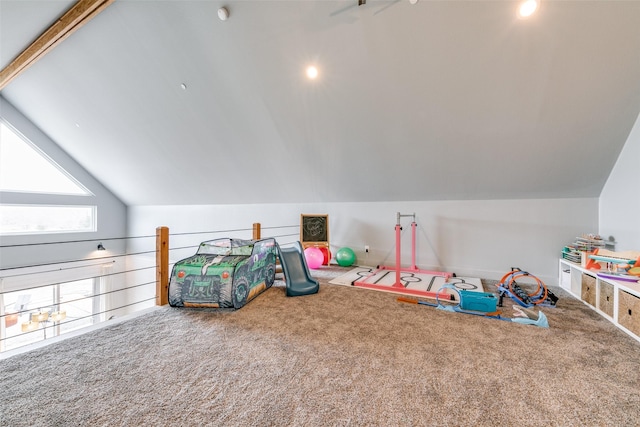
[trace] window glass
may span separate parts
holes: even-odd
[[[95,288],[95,279],[86,279],[62,284],[60,291],[60,309],[66,311],[66,320],[61,323],[61,329],[60,333],[64,333],[92,325],[94,322],[94,309],[96,300],[100,296],[94,296]],[[97,307],[99,310],[99,303]]]
[[[3,303],[5,315],[4,322],[3,350],[9,350],[57,336],[75,330],[94,324],[96,307],[99,308],[99,295],[96,295],[96,280],[92,278],[6,293],[0,299]]]
[[[53,336],[52,332],[48,326],[47,322],[40,322],[32,321],[32,316],[43,312],[47,312],[47,308],[54,306],[55,291],[53,286],[46,286],[39,288],[16,292],[12,292],[4,294],[5,315],[5,349],[7,350],[34,343]]]
[[[58,206],[36,205],[0,205],[0,234],[15,234],[69,232],[96,232],[96,206]]]
[[[34,192],[38,193],[80,195],[91,195],[91,193],[64,171],[48,157],[4,123],[0,121],[0,191]]]

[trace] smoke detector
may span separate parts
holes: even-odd
[[[218,9],[218,16],[221,21],[225,21],[227,20],[229,16],[229,12],[227,8],[226,7],[222,7]]]

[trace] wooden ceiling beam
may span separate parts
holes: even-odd
[[[116,0],[78,0],[63,16],[50,27],[8,65],[0,72],[0,91],[6,87],[10,82],[47,53],[115,1]]]

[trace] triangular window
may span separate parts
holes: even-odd
[[[20,135],[12,128],[0,121],[0,191],[75,195],[93,195],[88,190],[73,178],[45,154]]]

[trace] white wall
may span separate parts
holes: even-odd
[[[154,233],[157,226],[169,226],[171,235],[199,231],[249,229],[244,232],[233,232],[228,235],[204,235],[190,236],[191,243],[219,237],[251,238],[251,227],[254,222],[262,223],[262,236],[267,237],[288,232],[298,233],[297,229],[268,229],[277,226],[299,226],[300,214],[328,214],[331,249],[333,253],[342,246],[351,247],[357,254],[359,265],[393,265],[395,261],[395,228],[397,211],[406,214],[415,213],[418,226],[416,264],[422,269],[439,269],[465,276],[499,279],[513,267],[519,267],[539,277],[550,285],[557,285],[557,263],[563,246],[574,241],[582,233],[598,232],[598,198],[582,198],[578,199],[544,199],[472,201],[389,202],[361,203],[229,205],[176,206],[131,206],[128,211],[128,233],[133,236]],[[410,264],[411,218],[403,218],[402,246],[404,266]],[[186,245],[186,236],[170,237],[170,247]],[[193,253],[194,248],[170,254],[172,262]],[[295,236],[277,240],[282,243],[299,239]],[[369,256],[364,253],[364,245],[370,245]]]
[[[0,245],[5,246],[39,243],[59,242],[95,239],[95,242],[72,243],[40,246],[0,247],[0,268],[37,264],[48,262],[89,258],[97,255],[97,243],[102,239],[112,237],[124,237],[126,228],[126,206],[90,174],[70,157],[54,142],[2,97],[0,97],[0,115],[40,149],[85,186],[95,195],[93,203],[97,206],[97,233],[61,233],[57,234],[0,236]],[[60,196],[53,198],[47,196],[0,192],[0,203],[46,203],[50,200],[60,201]],[[104,241],[104,245],[113,254],[124,253],[125,241]],[[85,143],[91,144],[92,140]]]
[[[611,236],[617,241],[616,250],[621,251],[633,250],[640,251],[640,198],[639,194],[640,182],[640,115],[639,115],[620,154],[616,163],[610,174],[599,199],[599,215],[600,219],[599,232],[605,239]]]

